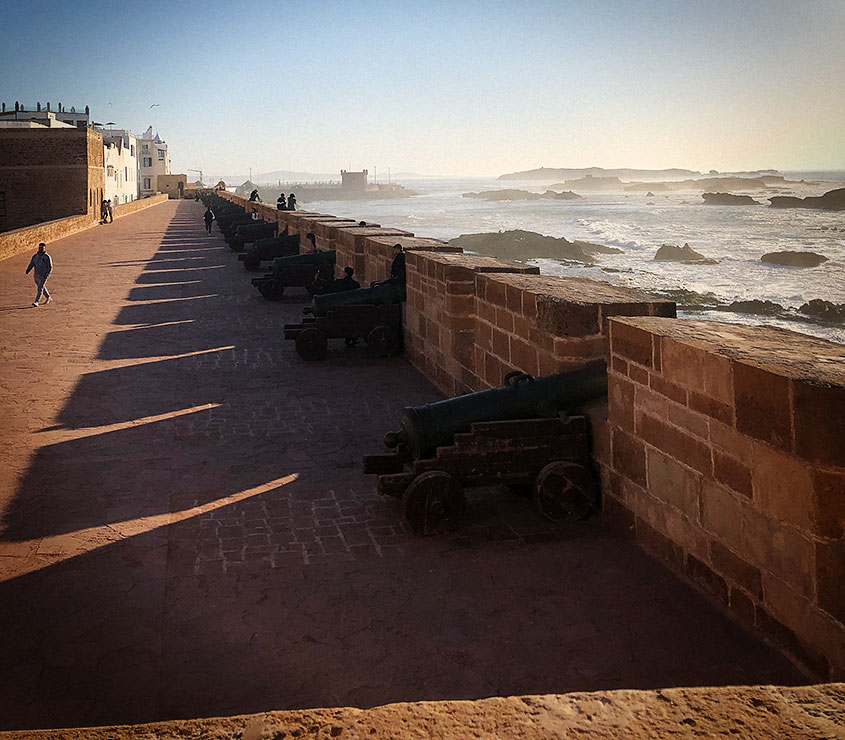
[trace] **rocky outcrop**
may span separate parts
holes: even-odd
[[[624,251],[618,248],[606,246],[579,240],[574,240],[572,243],[580,248],[587,254],[620,254]]]
[[[721,309],[737,313],[752,314],[772,316],[783,314],[785,310],[783,306],[772,301],[755,299],[753,300],[735,301]]]
[[[720,193],[703,193],[702,196],[706,205],[763,205],[747,195],[736,195],[729,193]]]
[[[797,310],[801,313],[826,323],[841,324],[845,324],[845,304],[837,304],[821,299],[813,299],[803,305]]]
[[[598,177],[590,175],[586,175],[585,177],[566,181],[565,182],[551,185],[550,188],[555,190],[562,189],[570,189],[575,188],[581,190],[611,190],[622,189],[626,184],[621,181],[618,177]]]
[[[580,199],[583,197],[573,192],[572,191],[556,192],[552,190],[546,190],[541,196],[541,198],[564,200],[569,200]]]
[[[522,190],[514,189],[505,189],[503,190],[498,190],[462,193],[462,197],[469,198],[473,198],[491,201],[511,201],[534,200],[540,199],[540,194]]]
[[[778,208],[803,208],[833,210],[845,210],[845,188],[839,188],[827,192],[821,196],[809,197],[802,198],[787,196],[777,196],[769,198],[771,207]]]
[[[480,253],[508,259],[524,260],[539,258],[554,259],[592,265],[595,261],[582,247],[563,238],[556,238],[522,230],[512,230],[501,232],[465,234],[450,240],[450,244],[459,246]]]
[[[760,258],[762,262],[774,264],[798,267],[815,267],[829,260],[828,258],[812,252],[796,251],[782,251],[765,254]]]
[[[717,264],[718,261],[710,259],[692,249],[686,242],[682,248],[674,245],[663,244],[658,250],[654,258],[656,260],[669,260],[697,264]]]

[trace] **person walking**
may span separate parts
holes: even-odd
[[[211,227],[215,217],[213,212],[209,205],[204,214],[204,219],[207,231],[210,235],[211,231]]]
[[[38,249],[37,253],[33,255],[26,270],[26,275],[34,269],[34,281],[37,287],[37,292],[33,307],[38,307],[42,294],[46,297],[45,305],[51,302],[51,297],[46,288],[45,284],[51,273],[53,268],[52,260],[50,256],[46,251],[46,246],[44,242],[38,244]]]
[[[106,200],[107,206],[107,211],[109,222],[109,223],[113,223],[113,207],[111,199]]]

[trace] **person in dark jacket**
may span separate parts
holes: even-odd
[[[286,200],[284,194],[282,193],[277,200],[277,210],[284,211],[282,210],[287,210],[286,204]]]
[[[344,270],[344,277],[340,279],[335,280],[333,284],[333,292],[339,292],[354,290],[360,288],[360,283],[353,279],[354,271],[351,266],[347,266]]]
[[[391,265],[391,269],[389,281],[391,282],[404,283],[406,276],[406,255],[401,244],[398,243],[394,245],[394,257]]]
[[[249,198],[249,202],[262,202],[259,194],[257,189],[254,189],[250,194]]]
[[[205,212],[203,217],[204,219],[207,231],[210,235],[212,222],[214,221],[215,217],[213,212],[209,206]]]
[[[292,211],[296,211],[296,198],[293,192],[288,196],[287,205],[287,210]]]
[[[33,255],[26,270],[26,275],[34,269],[34,280],[37,287],[37,292],[33,307],[38,307],[42,294],[46,297],[45,305],[51,302],[51,297],[46,288],[45,284],[51,273],[53,268],[52,260],[50,256],[46,251],[46,246],[44,242],[38,244],[38,249],[37,253]]]

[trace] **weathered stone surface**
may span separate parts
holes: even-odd
[[[760,258],[762,262],[774,264],[798,267],[815,267],[829,260],[827,257],[812,252],[798,251],[779,251],[765,254]]]
[[[0,734],[0,740],[145,740],[152,738],[179,738],[183,740],[279,740],[286,738],[338,738],[386,740],[475,740],[479,737],[524,740],[577,737],[586,740],[651,740],[658,738],[738,737],[759,740],[814,740],[845,737],[845,684],[792,687],[770,686],[666,689],[651,691],[622,690],[606,692],[496,697],[474,701],[447,701],[391,704],[370,709],[340,708],[265,712],[258,714],[206,719],[184,720],[142,725]]]

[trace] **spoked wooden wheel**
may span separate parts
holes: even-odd
[[[466,502],[462,487],[454,477],[443,471],[428,471],[419,475],[410,483],[403,496],[403,505],[405,517],[413,532],[420,537],[451,532],[457,527],[465,509]]]
[[[399,347],[399,338],[396,330],[388,326],[382,325],[373,328],[366,337],[367,346],[371,354],[375,357],[387,357],[395,354]]]
[[[324,359],[327,354],[327,339],[324,333],[319,329],[315,327],[310,327],[301,331],[296,337],[295,342],[297,353],[304,359],[312,361]]]
[[[538,475],[533,486],[533,497],[535,505],[542,515],[555,522],[582,519],[588,515],[595,504],[597,495],[597,487],[593,476],[588,469],[574,462],[556,461],[545,466]]]
[[[269,279],[261,284],[260,289],[259,289],[262,295],[265,299],[274,301],[279,300],[283,297],[284,291],[284,286],[280,285],[276,279]]]

